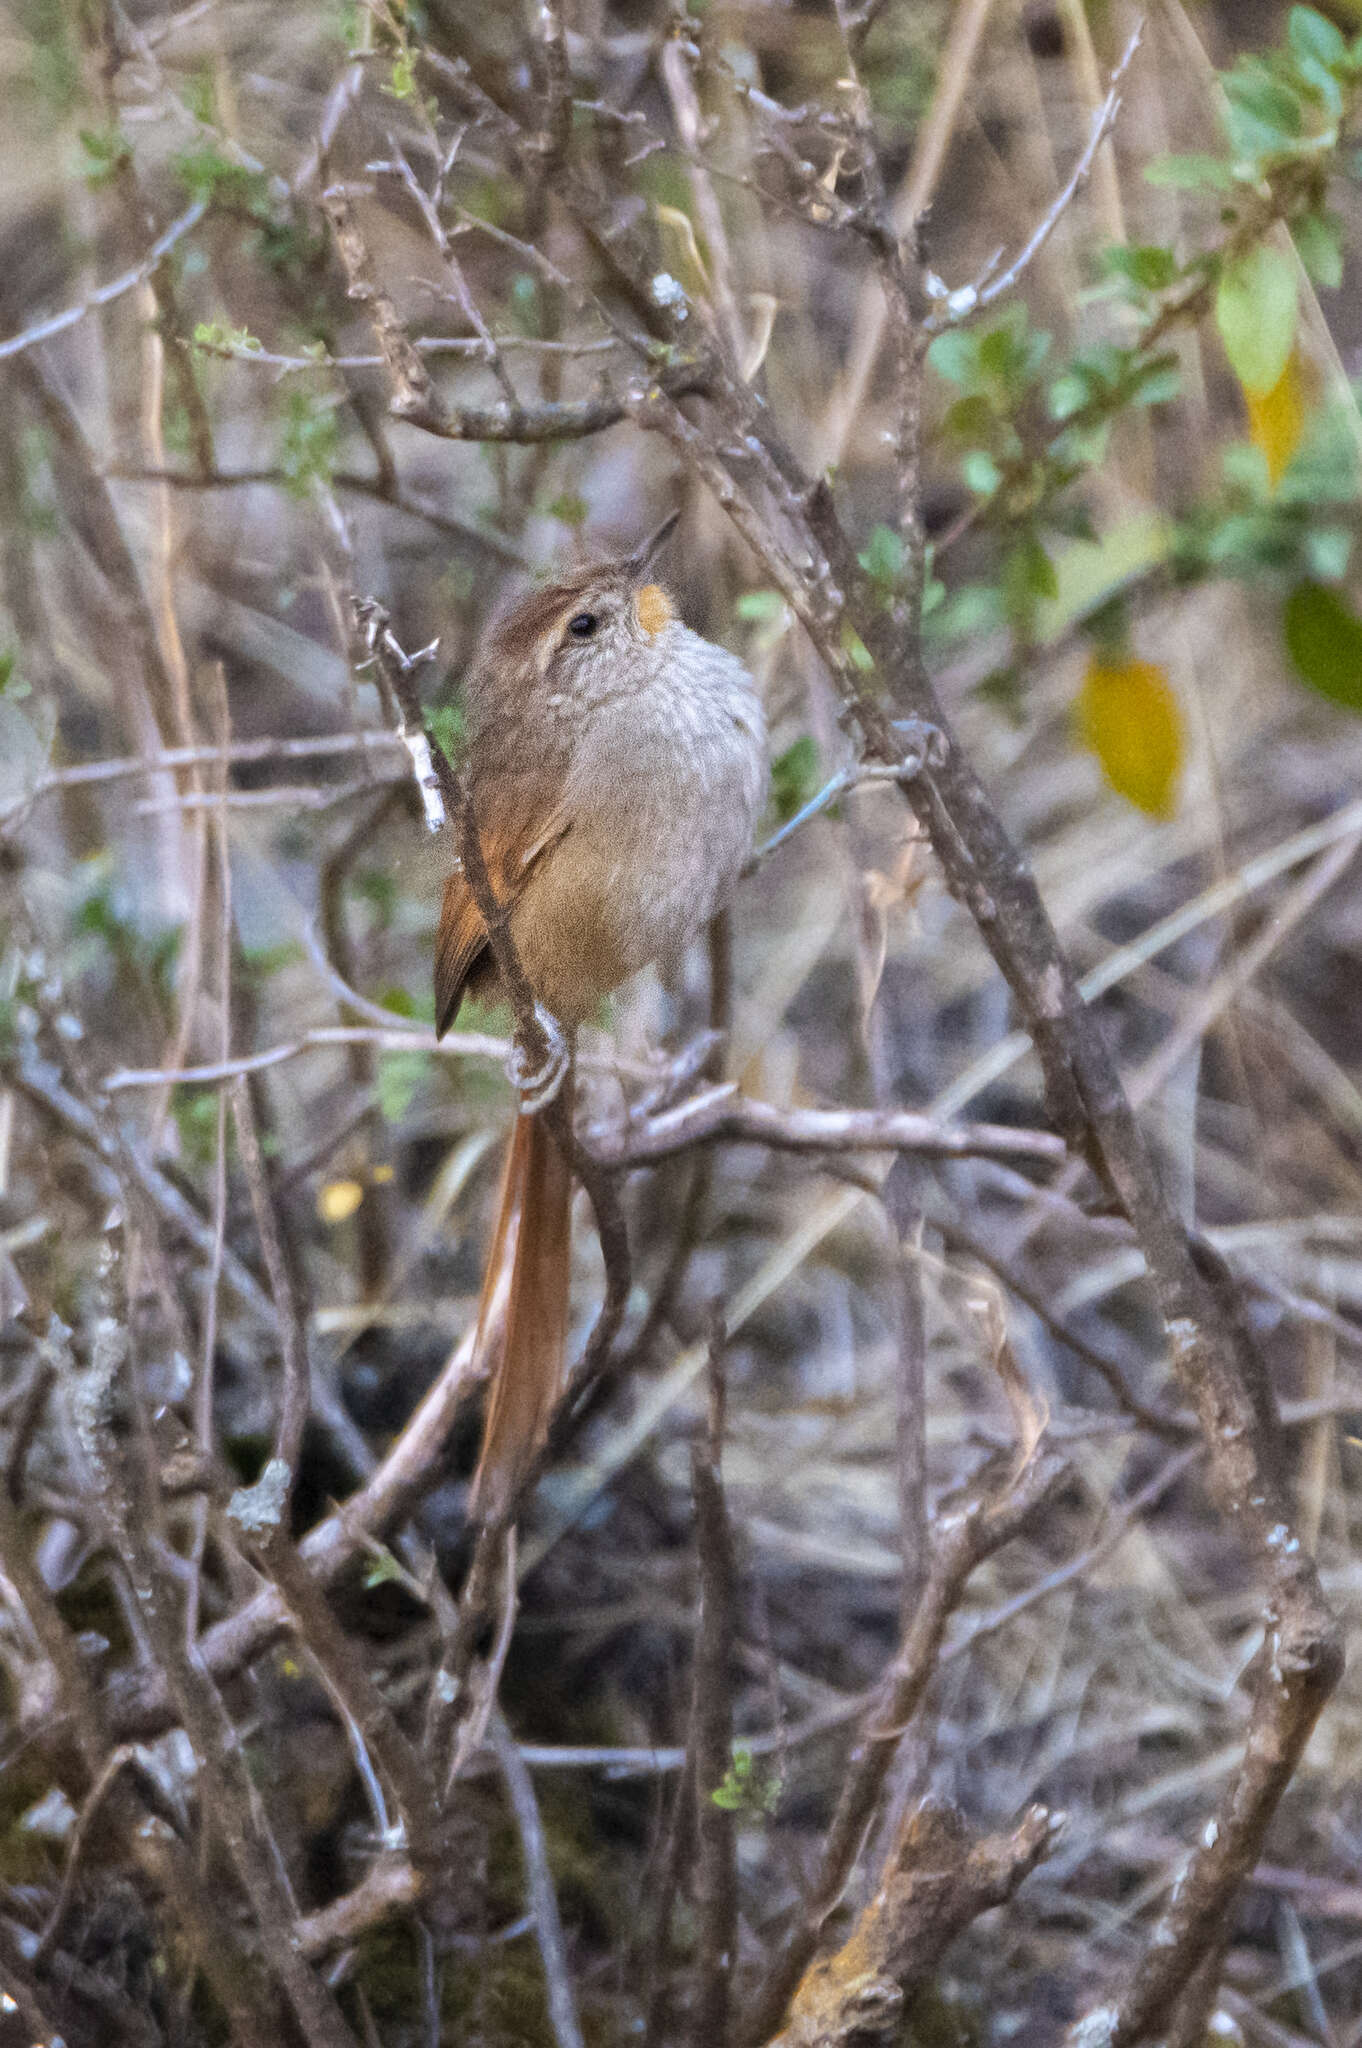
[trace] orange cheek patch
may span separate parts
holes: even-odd
[[[674,616],[672,605],[667,593],[658,584],[650,583],[639,590],[635,599],[636,614],[641,627],[650,637],[656,635]]]

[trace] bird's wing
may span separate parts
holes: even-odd
[[[524,802],[498,805],[494,821],[479,826],[479,837],[490,882],[499,902],[513,910],[533,869],[568,831],[570,822],[561,803],[546,815],[541,804]],[[441,1036],[454,1021],[471,974],[487,948],[487,930],[461,866],[446,881],[435,946],[436,1030]]]

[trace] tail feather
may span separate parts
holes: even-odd
[[[473,1485],[471,1512],[484,1517],[499,1515],[542,1445],[561,1389],[569,1307],[571,1170],[541,1115],[519,1115],[510,1145],[479,1307],[477,1347],[489,1365],[490,1381],[481,1451]]]

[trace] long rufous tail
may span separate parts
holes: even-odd
[[[490,1376],[482,1442],[469,1511],[483,1517],[500,1516],[543,1443],[561,1388],[569,1308],[571,1170],[541,1114],[518,1115],[504,1170],[500,1201],[480,1297],[477,1348],[486,1358]],[[563,1085],[570,1115],[571,1073]]]

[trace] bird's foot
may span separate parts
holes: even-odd
[[[530,1061],[519,1043],[513,1045],[506,1064],[507,1075],[520,1094],[520,1114],[534,1114],[548,1106],[558,1095],[570,1064],[570,1054],[566,1036],[555,1018],[536,1000],[535,1015],[546,1042],[546,1057],[536,1066]]]
[[[927,769],[944,765],[947,752],[947,743],[944,735],[937,726],[915,716],[892,722],[892,729],[903,744],[904,750],[899,762],[886,770],[886,775],[901,781],[909,780]]]

